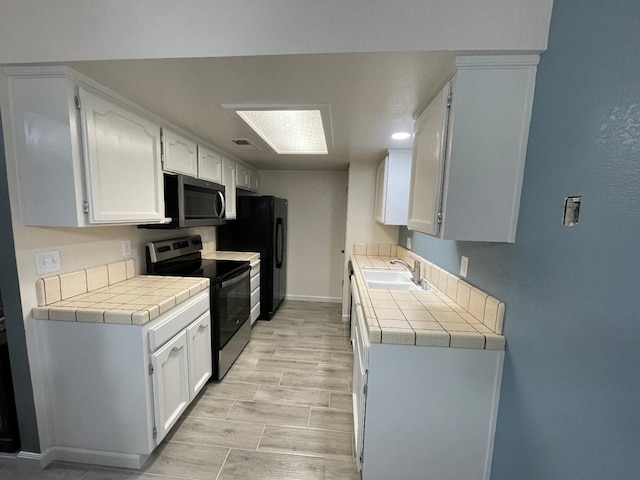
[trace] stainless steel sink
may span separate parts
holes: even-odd
[[[412,281],[412,274],[405,270],[373,269],[365,269],[362,270],[368,288],[373,289],[402,290],[420,290],[421,288]]]

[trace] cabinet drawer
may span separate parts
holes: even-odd
[[[260,284],[260,275],[258,274],[254,275],[253,275],[250,280],[250,291],[252,292],[257,288],[259,288]]]
[[[254,306],[259,302],[260,298],[260,290],[259,288],[251,292],[251,293],[250,300],[251,298],[250,304],[252,308]]]
[[[258,275],[256,274],[260,273],[260,260],[256,260],[250,264],[251,268],[251,276]]]
[[[149,328],[149,345],[151,352],[155,351],[175,335],[189,325],[194,319],[199,317],[209,310],[209,291],[202,292],[180,304],[159,317],[153,321],[154,325]]]
[[[252,324],[256,321],[260,314],[260,303],[259,301],[251,308],[250,317],[251,324]]]

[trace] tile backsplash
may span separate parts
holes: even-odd
[[[132,278],[135,276],[135,261],[130,258],[125,260],[68,273],[38,279],[36,283],[38,306],[42,307],[63,300]]]

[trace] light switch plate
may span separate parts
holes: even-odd
[[[565,197],[565,200],[563,214],[563,226],[573,226],[578,224],[581,201],[581,196],[572,196],[568,197]]]
[[[468,273],[468,263],[469,259],[465,256],[461,256],[460,269],[460,276],[464,278],[466,278]]]
[[[411,248],[412,241],[411,237],[407,237],[406,242],[406,248],[410,250]]]
[[[39,275],[50,273],[57,272],[61,270],[60,251],[49,251],[47,252],[43,252],[35,254],[36,268],[36,273]]]
[[[122,241],[122,253],[124,257],[127,257],[132,255],[132,250],[131,241],[130,239],[126,239]]]

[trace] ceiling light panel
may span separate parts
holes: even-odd
[[[279,154],[327,154],[328,152],[321,110],[295,110],[291,109],[283,110],[262,110],[236,110],[237,114],[268,144]]]

